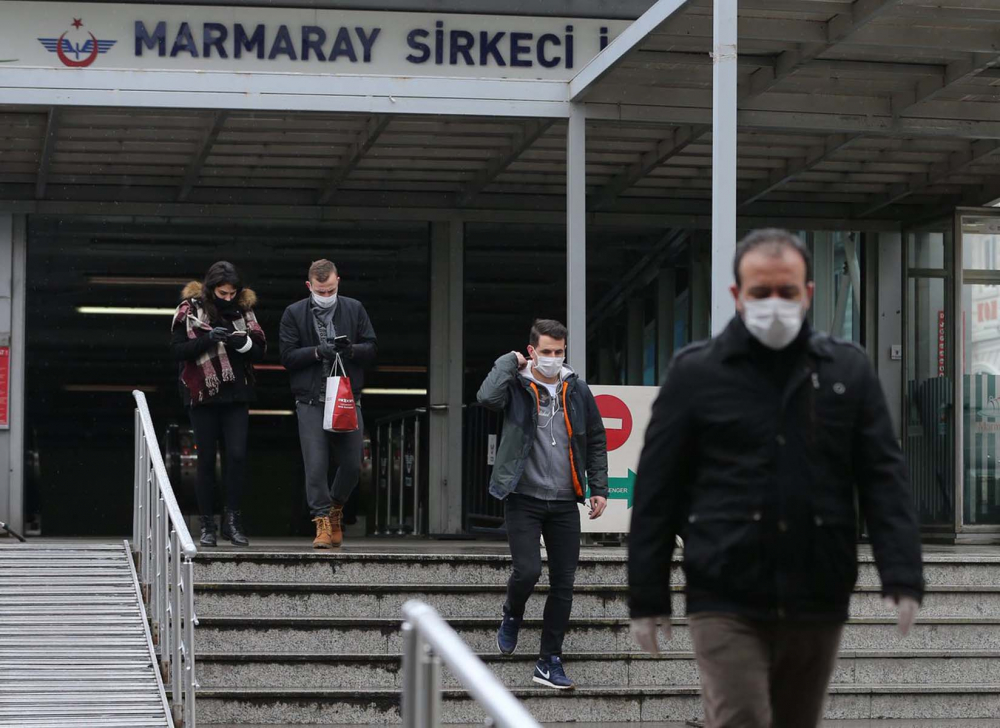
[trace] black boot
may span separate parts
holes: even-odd
[[[214,517],[205,517],[200,517],[201,531],[200,545],[207,547],[217,547],[216,530]]]
[[[243,531],[241,511],[232,511],[226,510],[224,515],[226,528],[228,531],[228,537],[233,546],[249,546],[249,541]]]

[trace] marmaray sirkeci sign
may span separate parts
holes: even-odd
[[[654,400],[660,391],[659,387],[649,386],[606,386],[592,385],[591,389],[594,395],[604,423],[608,443],[609,489],[607,508],[599,519],[590,520],[586,506],[580,505],[582,531],[594,533],[627,533],[630,529],[636,472]]]
[[[629,24],[622,21],[536,17],[244,7],[219,7],[121,4],[9,2],[0,2],[0,69],[26,67],[73,69],[111,69],[219,71],[569,80]]]

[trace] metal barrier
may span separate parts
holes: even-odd
[[[421,535],[425,504],[422,485],[425,481],[422,468],[425,461],[425,443],[421,436],[426,432],[426,408],[418,408],[378,420],[375,425],[376,440],[375,475],[375,524],[374,531],[375,535],[404,534]]]
[[[431,606],[412,599],[403,605],[403,684],[402,707],[403,727],[408,728],[428,728],[441,726],[440,662],[444,662],[463,686],[485,711],[494,726],[501,728],[540,728],[539,724]]]
[[[474,403],[464,408],[463,423],[463,525],[466,533],[500,533],[504,523],[504,504],[489,494],[489,483],[503,425],[504,413],[494,411]]]
[[[136,400],[133,535],[131,546],[152,626],[153,641],[157,648],[162,678],[171,691],[171,707],[175,723],[186,728],[196,728],[194,627],[198,624],[194,610],[193,561],[197,551],[178,505],[166,472],[145,396],[141,391],[133,391]]]

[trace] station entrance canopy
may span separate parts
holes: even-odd
[[[709,227],[711,209],[712,3],[670,2],[661,22],[565,18],[259,8],[4,1],[0,10],[0,196],[7,211],[35,212],[80,202],[155,203],[169,213],[177,203],[218,204],[236,199],[280,212],[282,205],[304,206],[320,217],[386,206],[442,214],[511,211],[564,223],[566,121],[576,107],[586,116],[586,184],[588,224]],[[748,224],[800,220],[830,227],[883,228],[962,205],[980,205],[998,197],[1000,9],[987,0],[855,0],[747,0],[739,3],[737,208]]]

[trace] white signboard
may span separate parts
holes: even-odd
[[[115,69],[267,72],[325,74],[569,80],[629,24],[625,22],[593,19],[279,8],[37,2],[3,1],[0,8],[0,67],[36,67],[66,69]]]
[[[635,477],[653,403],[659,392],[659,387],[629,386],[591,386],[604,423],[608,441],[609,489],[607,509],[599,519],[590,520],[586,506],[580,505],[583,532],[618,533],[628,533],[632,512]]]

